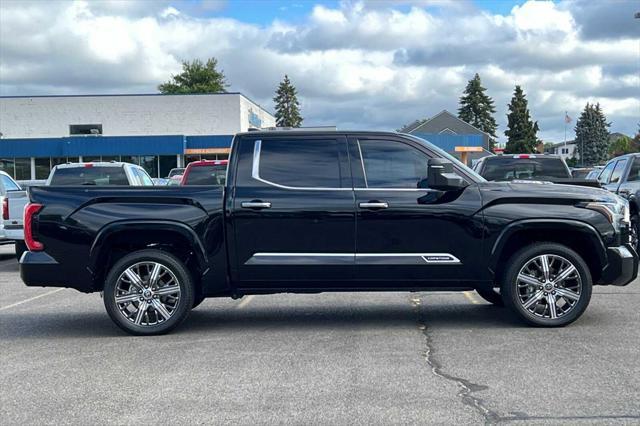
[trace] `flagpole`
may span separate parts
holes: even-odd
[[[565,115],[564,122],[565,123],[564,128],[564,146],[566,149],[566,143],[567,143],[566,139],[567,127],[567,121],[568,113],[569,112],[565,111]]]

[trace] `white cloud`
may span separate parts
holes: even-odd
[[[543,139],[562,138],[564,110],[576,118],[586,102],[601,102],[614,131],[634,132],[640,116],[640,39],[625,30],[603,34],[592,25],[597,12],[591,2],[567,0],[561,3],[528,1],[504,16],[479,11],[469,2],[421,0],[363,2],[345,1],[335,9],[317,4],[307,18],[297,22],[279,20],[260,26],[225,18],[204,18],[196,16],[203,7],[216,12],[225,2],[211,1],[197,6],[179,2],[162,1],[54,2],[16,2],[4,0],[0,3],[0,94],[155,92],[157,85],[180,70],[180,60],[216,56],[234,90],[241,91],[268,107],[279,80],[286,72],[298,88],[307,124],[336,124],[342,128],[393,129],[446,108],[454,112],[466,81],[478,71],[496,104],[500,136],[504,131],[506,107],[515,84],[521,84],[527,93],[533,118],[539,120]],[[615,2],[612,7],[627,10],[629,2]]]

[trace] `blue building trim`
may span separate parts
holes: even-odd
[[[460,135],[440,134],[418,133],[412,133],[412,135],[423,139],[448,152],[454,152],[456,146],[473,147],[483,147],[483,135]]]
[[[44,157],[52,157],[105,156],[128,155],[132,156],[145,155],[173,155],[184,154],[185,149],[229,148],[234,135],[211,135],[195,136],[173,135],[162,135],[160,136],[80,136],[56,138],[6,139],[0,139],[0,157],[5,158]]]
[[[200,136],[186,136],[186,149],[195,149],[218,148],[228,148],[231,146],[231,142],[233,138],[233,135],[204,135]]]

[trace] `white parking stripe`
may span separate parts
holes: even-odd
[[[249,296],[244,297],[242,301],[237,305],[236,309],[241,309],[243,308],[250,303],[254,296],[253,295],[249,295]]]
[[[2,311],[21,305],[40,298],[59,292],[65,289],[63,288],[59,288],[54,290],[53,290],[43,294],[18,302],[0,308],[0,311]]]

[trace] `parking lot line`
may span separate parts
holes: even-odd
[[[249,295],[249,296],[244,297],[242,301],[237,305],[236,309],[241,309],[248,305],[250,303],[254,296],[253,295]]]
[[[474,292],[470,291],[466,291],[462,294],[473,304],[480,304],[480,300],[479,302],[474,296]]]
[[[56,293],[60,291],[64,290],[64,288],[60,288],[53,290],[21,301],[0,308],[0,311],[2,311],[21,305],[40,298]]]

